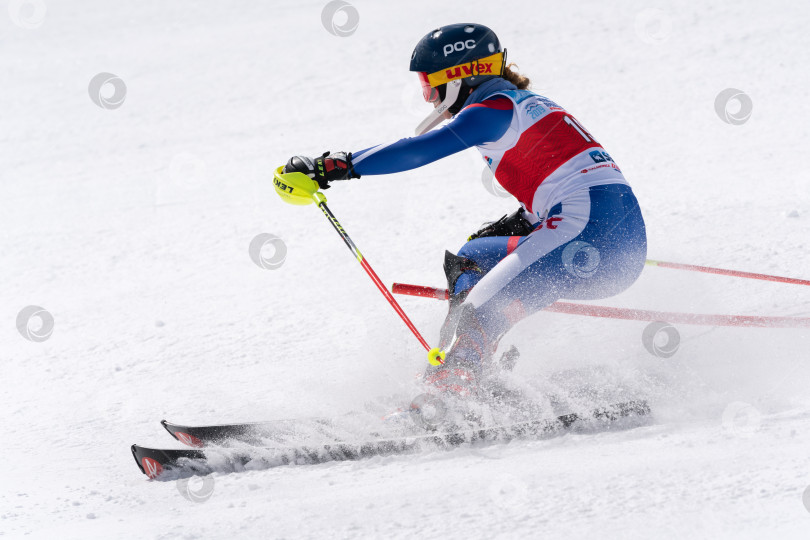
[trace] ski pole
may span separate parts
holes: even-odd
[[[740,271],[701,266],[653,260],[647,260],[646,264],[650,266],[654,266],[666,268],[693,271],[744,278],[764,280],[785,283],[804,285],[810,285],[810,281],[806,280]]]
[[[317,204],[349,249],[377,287],[407,326],[426,350],[431,352],[431,348],[393,296],[387,289],[373,269],[346,232],[335,216],[328,207],[324,196],[319,191],[320,200]]]
[[[315,202],[365,271],[386,299],[427,352],[430,365],[439,365],[444,363],[445,352],[437,348],[431,348],[413,323],[370,265],[326,204],[326,198],[319,190],[319,184],[303,173],[282,173],[284,167],[277,167],[274,176],[274,186],[278,194],[287,202],[297,205],[304,205]]]

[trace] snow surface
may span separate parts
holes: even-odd
[[[810,278],[810,196],[807,155],[810,144],[810,13],[805,2],[528,1],[351,2],[360,19],[356,32],[343,38],[330,34],[321,22],[325,1],[8,1],[8,15],[0,15],[0,284],[0,461],[0,535],[11,538],[280,538],[285,537],[810,538],[810,464],[810,331],[679,326],[681,348],[669,359],[652,356],[641,344],[644,323],[542,313],[520,323],[505,341],[523,351],[515,376],[543,388],[583,383],[605,390],[624,384],[651,397],[655,423],[637,429],[421,455],[215,475],[188,483],[193,492],[213,486],[210,499],[196,503],[181,496],[182,483],[145,480],[129,455],[130,443],[178,447],[157,424],[160,419],[202,423],[327,415],[363,408],[366,402],[412,391],[413,376],[424,368],[424,354],[315,208],[284,206],[271,189],[272,170],[293,154],[358,149],[407,136],[427,112],[406,62],[417,40],[435,26],[464,20],[484,22],[494,28],[536,90],[563,104],[600,140],[624,171],[640,199],[648,226],[650,258]],[[456,250],[479,224],[514,209],[515,203],[483,189],[480,158],[470,150],[410,173],[351,181],[328,191],[329,204],[384,280],[442,285],[442,250]],[[636,285],[607,305],[688,312],[809,316],[810,289],[648,267]],[[263,271],[249,258],[248,245],[261,232],[280,236],[289,250],[281,268]],[[42,343],[24,340],[14,324],[20,310],[40,305],[54,317],[54,334]],[[750,95],[754,112],[742,126],[722,122],[715,110],[715,97],[728,87]],[[102,109],[87,94],[91,78],[108,71],[126,83],[126,98],[119,108]],[[432,342],[446,309],[435,301],[413,298],[401,303]],[[345,11],[335,16],[338,26],[351,20]]]

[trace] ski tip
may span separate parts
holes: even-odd
[[[163,430],[164,429],[170,433],[173,438],[174,436],[174,431],[173,433],[172,428],[173,424],[167,420],[160,420],[160,425],[163,426]],[[177,438],[176,436],[175,439]]]
[[[160,424],[166,429],[171,436],[177,440],[177,436],[175,434],[173,429],[172,428],[173,424],[172,424],[168,421],[164,419],[165,420],[161,420]]]
[[[132,444],[131,447],[131,451],[137,465],[143,474],[147,474],[143,467],[139,458],[139,448],[137,444]]]
[[[132,453],[137,465],[141,472],[151,479],[155,479],[163,473],[166,462],[159,454],[164,453],[161,451],[157,451],[153,449],[139,446],[136,443],[131,446]]]
[[[173,424],[165,420],[161,420],[161,424],[169,433],[174,439],[190,447],[200,448],[206,445],[201,439],[189,433],[186,432],[191,430],[189,428]]]

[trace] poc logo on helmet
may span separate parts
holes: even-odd
[[[469,39],[470,40],[456,42],[452,44],[448,44],[444,45],[443,53],[445,57],[454,52],[455,51],[463,51],[466,49],[473,49],[475,46],[475,40]]]

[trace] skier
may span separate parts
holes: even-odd
[[[447,353],[443,366],[428,369],[426,383],[443,392],[463,396],[482,391],[482,381],[502,335],[518,321],[560,299],[599,299],[616,295],[631,285],[640,275],[646,259],[646,231],[638,202],[618,166],[597,141],[573,116],[550,99],[527,90],[530,80],[513,70],[514,64],[506,65],[506,53],[494,32],[481,24],[453,24],[433,30],[420,40],[411,56],[410,71],[417,72],[425,100],[435,108],[416,129],[416,136],[354,152],[327,152],[316,158],[293,156],[283,171],[309,174],[325,190],[334,181],[411,170],[471,147],[476,147],[502,187],[522,204],[516,212],[486,225],[468,239],[457,255],[445,253],[444,267],[450,293],[450,310],[441,330],[440,345]],[[432,130],[446,119],[453,119],[441,128]]]

